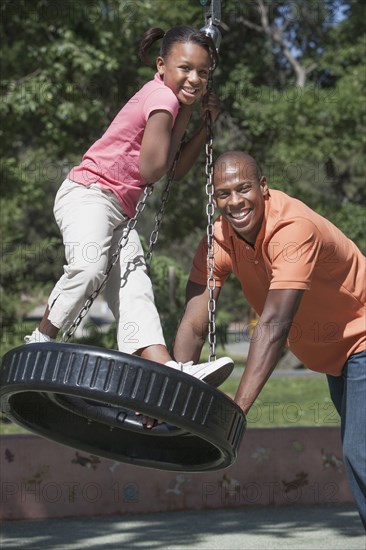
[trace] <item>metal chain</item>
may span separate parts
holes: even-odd
[[[176,155],[171,169],[168,175],[167,181],[162,193],[161,200],[161,204],[159,210],[155,216],[155,224],[150,236],[149,248],[145,256],[145,260],[148,271],[150,270],[150,265],[153,253],[153,250],[158,240],[159,235],[159,231],[165,212],[165,208],[169,198],[171,186],[176,172],[176,167],[180,157],[182,145],[185,139],[186,131],[183,137],[178,151]]]
[[[215,208],[213,200],[214,189],[213,182],[213,141],[212,120],[210,112],[207,112],[206,117],[206,183],[206,192],[208,199],[206,207],[207,221],[207,265],[208,271],[207,288],[209,292],[208,311],[208,340],[210,348],[209,362],[216,360],[216,302],[214,296],[214,292],[216,288],[216,281],[214,275],[215,262],[214,253],[214,218]],[[208,85],[208,89],[212,89],[212,71],[210,71]]]
[[[101,292],[105,287],[111,271],[114,266],[118,261],[120,256],[121,251],[127,244],[130,232],[135,228],[138,218],[146,206],[146,201],[153,191],[153,184],[145,187],[142,197],[137,204],[135,216],[130,218],[126,226],[118,243],[116,251],[112,255],[111,260],[107,268],[103,279],[99,285],[87,299],[84,305],[69,328],[62,334],[62,342],[67,342],[77,329],[81,322],[88,312],[96,298],[98,297]]]
[[[135,228],[138,218],[146,206],[146,201],[153,191],[153,185],[148,185],[145,189],[142,197],[137,204],[135,216],[129,220],[118,243],[116,251],[112,255],[111,260],[107,268],[103,279],[100,284],[87,299],[84,305],[69,328],[62,334],[62,342],[66,342],[71,338],[90,309],[95,300],[105,287],[111,271],[114,266],[118,261],[120,256],[121,251],[127,244],[130,232]],[[167,181],[162,194],[161,206],[155,217],[155,225],[150,237],[150,243],[149,248],[145,256],[146,265],[148,270],[149,269],[154,247],[158,239],[159,230],[164,214],[166,205],[168,201],[170,190],[174,177],[177,163],[179,159],[181,150],[181,145],[175,157],[173,165],[169,173]]]
[[[209,316],[209,326],[208,337],[210,348],[209,362],[216,359],[216,326],[215,321],[216,303],[214,297],[214,291],[216,287],[216,282],[214,276],[214,227],[213,178],[213,138],[211,114],[207,111],[206,118],[206,193],[208,197],[208,202],[206,207],[207,219],[207,243],[208,247],[207,262],[209,273],[207,284],[209,292],[208,312]],[[129,220],[108,266],[103,279],[100,284],[87,299],[84,305],[69,328],[62,335],[62,342],[66,342],[71,338],[90,309],[95,300],[105,287],[111,271],[119,259],[121,251],[127,244],[130,232],[135,228],[138,217],[145,208],[147,199],[153,191],[153,184],[145,187],[143,195],[136,207],[135,216]],[[160,209],[155,216],[155,224],[150,236],[149,247],[145,257],[146,266],[149,271],[154,247],[157,242],[161,225],[169,197],[171,185],[173,181],[177,164],[181,151],[181,145],[175,158],[162,194]],[[213,69],[209,73],[207,90],[211,90],[213,81]]]

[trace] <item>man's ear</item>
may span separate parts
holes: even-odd
[[[259,183],[260,183],[261,191],[262,191],[262,195],[265,196],[267,195],[269,191],[266,177],[264,176],[262,176]]]
[[[157,70],[160,76],[163,76],[165,72],[165,64],[164,60],[160,55],[156,60],[156,64]]]

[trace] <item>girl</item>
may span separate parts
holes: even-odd
[[[111,256],[117,245],[129,218],[134,216],[137,202],[145,186],[157,181],[170,170],[191,116],[194,105],[201,98],[201,123],[197,131],[187,143],[183,144],[180,157],[176,167],[175,179],[181,179],[194,164],[205,142],[204,112],[209,111],[214,122],[219,112],[219,101],[213,93],[205,94],[210,67],[217,64],[217,55],[212,39],[196,29],[184,26],[171,28],[167,33],[157,28],[148,30],[142,38],[139,53],[141,59],[146,62],[148,52],[154,42],[163,38],[156,64],[157,70],[155,77],[141,88],[127,103],[117,115],[101,138],[93,144],[85,154],[80,164],[72,169],[56,195],[54,213],[63,238],[67,263],[62,276],[51,293],[44,316],[38,328],[25,338],[26,343],[45,342],[55,339],[60,328],[64,330],[70,325],[93,290],[99,286]],[[233,368],[233,360],[226,358],[199,365],[175,363],[169,354],[165,344],[159,317],[155,305],[151,282],[147,274],[139,235],[133,229],[129,236],[128,244],[121,251],[120,261],[113,267],[106,289],[106,298],[117,322],[118,349],[181,370],[217,386],[223,382]]]

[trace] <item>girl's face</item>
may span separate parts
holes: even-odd
[[[157,57],[157,68],[158,72],[163,79],[165,85],[169,87],[175,94],[182,105],[191,105],[200,97],[205,94],[206,90],[211,60],[209,54],[203,47],[191,42],[185,43],[176,43],[172,48],[167,58]]]

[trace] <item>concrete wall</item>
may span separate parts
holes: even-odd
[[[20,519],[137,513],[192,509],[352,502],[343,466],[339,427],[296,428],[248,429],[244,436],[237,461],[227,469],[208,473],[177,473],[137,467],[95,457],[32,435],[4,436],[0,437],[1,465],[1,492],[0,519]]]

